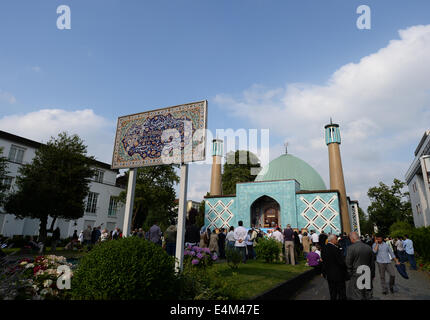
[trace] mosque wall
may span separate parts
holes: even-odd
[[[339,201],[339,194],[336,192],[330,191],[328,192],[317,192],[313,193],[307,192],[298,192],[296,195],[297,217],[298,221],[297,226],[300,229],[305,228],[309,230],[315,230],[319,233],[324,230],[327,233],[334,233],[338,234],[341,233],[341,223]]]
[[[235,226],[237,225],[237,221],[239,221],[235,215],[235,201],[236,197],[233,196],[229,197],[225,197],[205,198],[205,226],[207,226],[212,230],[216,228],[227,228],[232,225]]]

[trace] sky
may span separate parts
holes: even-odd
[[[163,0],[151,1],[11,0],[2,0],[0,4],[0,129],[38,141],[45,142],[62,131],[78,134],[88,146],[88,152],[102,162],[111,163],[117,117],[125,115],[201,100],[208,100],[208,127],[214,134],[217,129],[269,129],[270,145],[258,148],[264,165],[284,152],[283,142],[288,141],[288,152],[306,161],[316,169],[329,187],[328,154],[324,139],[324,127],[331,119],[340,125],[342,138],[341,151],[347,194],[365,210],[369,204],[367,190],[381,181],[390,185],[395,177],[402,180],[414,157],[413,153],[425,130],[430,129],[430,2],[426,0],[323,0]],[[188,198],[199,202],[209,189],[211,165],[207,164],[190,164]],[[71,29],[57,29],[57,8],[65,4],[71,9]],[[356,9],[364,4],[370,8],[371,29],[358,29],[356,22],[361,15]]]

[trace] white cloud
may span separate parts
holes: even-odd
[[[369,203],[366,195],[368,187],[376,185],[380,180],[390,184],[394,177],[402,179],[410,163],[398,161],[398,155],[418,143],[424,131],[429,128],[430,117],[430,50],[430,25],[420,25],[399,31],[400,38],[389,42],[387,46],[374,53],[362,58],[358,63],[349,63],[334,72],[324,85],[297,83],[288,84],[283,88],[272,89],[259,85],[254,85],[239,97],[219,93],[215,98],[215,102],[236,116],[246,118],[253,125],[264,128],[270,128],[272,135],[289,139],[289,152],[302,158],[316,168],[328,185],[328,157],[324,139],[324,127],[332,116],[333,121],[340,124],[342,137],[341,149],[347,189],[350,196],[359,200],[365,209]]]
[[[0,90],[0,102],[3,101],[8,102],[6,103],[12,104],[16,103],[16,99],[11,93]]]
[[[89,109],[70,111],[59,109],[44,109],[24,114],[17,114],[6,116],[0,118],[0,128],[5,131],[37,141],[45,143],[50,140],[51,136],[56,136],[61,132],[65,131],[71,134],[78,134],[88,147],[88,154],[96,156],[97,160],[109,163],[111,162],[113,149],[115,130],[115,122],[107,119],[99,115],[95,114],[93,110]]]

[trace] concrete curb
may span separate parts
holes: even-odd
[[[300,289],[317,274],[316,269],[311,269],[299,275],[280,284],[275,287],[268,290],[250,299],[252,300],[288,300],[292,298],[298,291]]]

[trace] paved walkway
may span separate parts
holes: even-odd
[[[379,276],[378,268],[376,266],[376,275],[373,281],[374,288],[373,291],[374,300],[430,300],[430,275],[422,271],[417,271],[409,270],[409,265],[406,263],[409,279],[405,279],[400,276],[396,269],[396,274],[394,290],[394,294],[389,293],[383,296]],[[330,300],[328,285],[326,280],[322,276],[318,275],[302,288],[296,295],[294,300]],[[387,287],[388,286],[389,276],[386,274]]]

